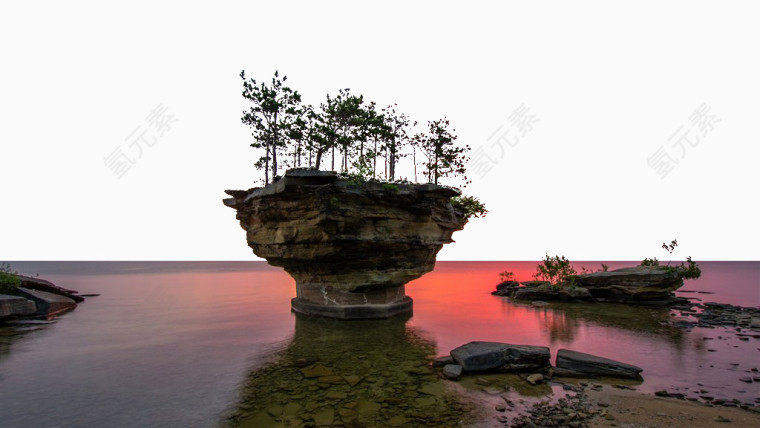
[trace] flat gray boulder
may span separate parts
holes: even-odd
[[[609,377],[628,378],[636,379],[643,370],[639,367],[605,358],[584,353],[565,349],[560,349],[557,354],[556,365],[559,369],[564,369],[583,374]]]
[[[580,286],[588,289],[591,295],[596,298],[603,298],[615,300],[637,300],[642,301],[663,299],[669,297],[671,293],[683,285],[683,280],[678,272],[665,266],[634,266],[610,271],[606,271],[577,275],[577,281]]]
[[[37,310],[36,315],[52,316],[60,314],[76,308],[77,304],[73,299],[60,295],[44,291],[28,289],[23,287],[18,287],[18,294],[27,299],[32,301],[36,304]]]
[[[462,366],[464,372],[475,372],[496,370],[503,371],[532,371],[549,366],[550,352],[548,347],[544,347],[524,345],[514,345],[505,343],[473,341],[451,351],[451,355],[458,365]]]
[[[443,367],[443,374],[449,379],[455,380],[460,378],[463,372],[462,366],[455,364],[448,364]]]
[[[34,314],[37,310],[35,303],[33,301],[17,296],[0,294],[0,317],[6,317],[30,315]]]

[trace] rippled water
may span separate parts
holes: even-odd
[[[440,425],[491,417],[477,405],[493,398],[471,379],[459,383],[443,382],[426,367],[428,359],[474,339],[550,346],[553,356],[561,347],[592,353],[644,367],[643,382],[636,388],[646,392],[667,388],[690,392],[700,383],[714,395],[751,401],[760,396],[760,383],[741,383],[746,370],[760,366],[760,338],[742,342],[723,328],[683,330],[669,325],[670,310],[607,304],[558,304],[539,309],[490,295],[501,270],[513,270],[521,280],[528,279],[536,262],[439,262],[436,270],[406,287],[415,302],[414,316],[409,319],[345,323],[296,317],[288,309],[295,290],[292,279],[282,271],[259,262],[15,262],[16,270],[40,275],[64,287],[99,294],[53,324],[19,334],[16,330],[0,327],[0,411],[3,426],[263,426],[317,420],[359,425],[414,424],[417,420],[436,418]],[[746,306],[760,306],[760,262],[704,262],[702,279],[685,284],[683,296]],[[529,387],[515,375],[492,377],[491,391],[518,396],[541,396],[559,393],[548,386]],[[329,372],[328,378],[305,377],[302,369],[316,363]],[[609,262],[610,269],[632,263]]]

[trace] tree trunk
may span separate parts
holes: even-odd
[[[396,149],[396,144],[395,140],[394,140],[391,147],[390,154],[390,163],[389,167],[390,177],[390,181],[394,181],[395,179],[395,171]]]
[[[267,137],[267,141],[265,145],[265,184],[269,184],[269,165],[270,141]]]
[[[417,178],[417,172],[416,153],[416,149],[412,144],[413,150],[413,157],[414,171],[414,175],[415,183],[419,182],[418,181]]]
[[[434,184],[438,185],[438,155],[437,150],[435,154],[434,173]]]
[[[388,178],[388,151],[387,146],[384,151],[384,176],[387,181]]]
[[[321,148],[320,147],[317,151],[317,153],[315,163],[315,168],[318,170],[320,167],[321,160],[323,153],[323,149]]]
[[[377,140],[375,137],[374,142],[374,148],[373,155],[374,153],[373,160],[373,179],[374,179],[376,174],[377,154]]]
[[[297,148],[296,167],[299,167],[300,169],[300,162],[302,150],[302,141],[299,139],[298,141]]]
[[[273,133],[272,156],[272,178],[274,179],[277,175],[277,154],[276,152],[278,139],[277,126],[277,114],[275,111],[274,118]]]

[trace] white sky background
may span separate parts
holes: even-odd
[[[673,257],[693,256],[697,260],[759,260],[758,208],[760,105],[760,5],[756,2],[507,2],[356,3],[217,2],[204,5],[132,1],[115,8],[102,2],[16,2],[0,5],[0,122],[0,260],[254,260],[232,210],[222,206],[223,190],[251,188],[255,175],[249,130],[239,122],[244,107],[239,73],[268,80],[276,68],[289,76],[288,83],[313,105],[345,86],[382,106],[392,102],[420,123],[448,115],[462,143],[483,147],[497,160],[496,167],[466,189],[488,204],[489,216],[471,221],[439,255],[439,260],[538,260],[547,252],[578,260],[639,260],[646,256],[668,257],[659,245],[676,237],[680,245]],[[159,103],[178,120],[119,180],[103,162],[120,145],[130,153],[126,138]],[[690,128],[689,116],[704,102],[720,120],[696,147],[685,146],[685,153],[668,139],[679,127]],[[523,103],[539,121],[514,147],[504,146],[504,157],[488,138],[499,126],[510,129],[509,115]],[[646,162],[661,146],[680,162],[662,180]]]

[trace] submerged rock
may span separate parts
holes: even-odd
[[[609,359],[575,351],[564,349],[560,349],[557,354],[556,362],[556,366],[561,369],[570,370],[577,373],[599,376],[630,378],[635,379],[644,370],[639,367]]]
[[[541,369],[549,366],[550,352],[548,347],[517,345],[495,342],[484,342],[474,341],[461,346],[451,351],[451,355],[458,364],[467,372],[472,372],[496,370],[505,371],[524,371]]]
[[[455,380],[460,378],[463,372],[463,367],[459,365],[455,364],[448,364],[443,367],[443,374],[449,379]]]
[[[752,317],[750,322],[748,326],[750,327],[748,328],[760,330],[760,317]]]
[[[544,381],[544,377],[541,373],[537,373],[535,374],[531,374],[526,377],[526,381],[532,385],[536,385],[543,382]]]
[[[296,296],[292,301],[292,309],[300,313],[346,319],[379,318],[411,313],[412,301],[405,293],[404,284],[433,270],[437,253],[451,238],[454,231],[461,230],[466,222],[463,212],[452,207],[449,200],[461,193],[456,189],[435,185],[399,184],[389,187],[377,182],[366,182],[355,185],[331,172],[308,170],[289,170],[282,178],[264,187],[242,191],[226,191],[232,198],[224,200],[225,205],[235,209],[241,226],[247,232],[247,242],[257,256],[265,258],[270,265],[283,267],[296,281]]]
[[[449,355],[445,356],[436,357],[433,361],[432,364],[433,367],[442,367],[449,364],[455,364],[455,363],[454,359]]]

